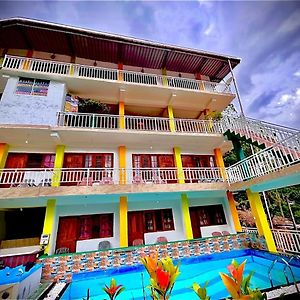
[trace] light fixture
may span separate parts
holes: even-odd
[[[56,139],[60,139],[60,137],[58,133],[59,132],[51,132],[50,135],[51,137]]]
[[[52,59],[54,59],[56,56],[54,52],[50,57]]]
[[[96,68],[97,64],[96,59],[93,64]]]

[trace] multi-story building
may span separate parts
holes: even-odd
[[[0,185],[0,240],[27,240],[33,238],[38,245],[41,234],[45,235],[46,253],[90,251],[105,247],[114,248],[165,241],[172,241],[231,234],[242,231],[231,191],[246,189],[260,234],[265,236],[269,250],[276,250],[258,192],[276,185],[276,180],[261,177],[270,176],[265,159],[279,159],[289,146],[281,144],[279,151],[272,151],[272,155],[265,155],[260,166],[255,155],[252,162],[224,168],[223,155],[234,147],[244,159],[238,140],[244,138],[268,147],[274,145],[280,138],[292,136],[294,131],[243,118],[215,118],[237,97],[232,86],[235,81],[233,70],[240,62],[239,58],[76,28],[26,19],[9,19],[0,21],[0,50],[2,67],[0,73]],[[299,160],[299,152],[293,150],[288,157],[295,162]],[[297,182],[296,172],[288,172],[282,175]],[[254,178],[256,182],[246,185],[244,180]]]

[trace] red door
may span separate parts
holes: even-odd
[[[128,212],[128,241],[129,245],[133,245],[133,241],[137,239],[142,239],[144,242],[144,223],[143,212]]]
[[[66,170],[64,173],[62,177],[62,181],[63,181],[62,185],[76,185],[82,182],[86,174],[82,168],[84,168],[84,158],[83,154],[65,154],[64,161],[64,165],[63,163],[64,168],[71,169],[75,168],[78,170]]]
[[[190,216],[192,225],[193,235],[194,238],[199,238],[201,237],[200,222],[199,223],[198,209],[193,207],[189,209],[190,211]]]
[[[69,252],[75,252],[76,250],[76,243],[78,236],[78,218],[76,217],[63,217],[59,219],[59,223],[57,237],[56,245],[56,249],[61,248],[69,248]]]

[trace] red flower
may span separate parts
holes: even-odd
[[[158,284],[163,291],[164,291],[168,288],[170,281],[170,273],[166,271],[164,271],[161,267],[157,268],[156,272]]]

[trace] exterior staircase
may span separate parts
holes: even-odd
[[[233,135],[239,139],[255,145],[261,148],[267,148],[275,144],[279,144],[281,141],[286,140],[292,136],[300,132],[299,130],[270,123],[253,119],[252,118],[240,117],[224,116],[222,120],[224,130],[224,134],[229,137]],[[290,146],[294,147],[293,142]]]
[[[299,164],[300,160],[300,131],[295,129],[277,125],[248,118],[226,116],[222,119],[223,123],[224,135],[226,135],[230,138],[236,138],[250,143],[264,149],[250,156],[227,168],[227,171],[230,183],[238,182],[265,175],[296,164]]]

